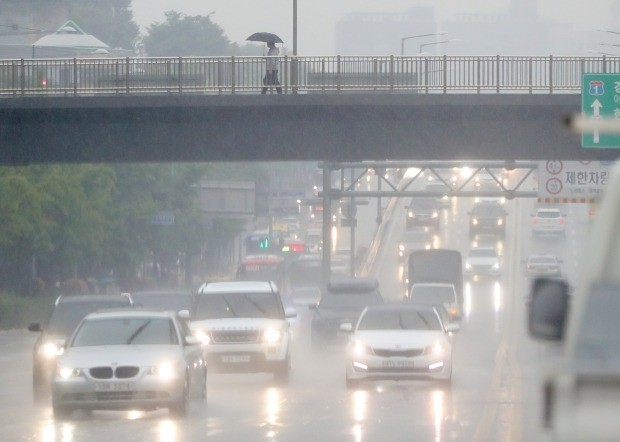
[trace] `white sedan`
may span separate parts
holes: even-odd
[[[206,380],[207,368],[198,339],[192,336],[185,321],[173,311],[133,310],[103,311],[87,315],[77,328],[57,362],[52,384],[52,404],[54,416],[60,418],[67,417],[71,411],[79,409],[93,410],[102,409],[144,409],[168,408],[173,414],[181,416],[186,414],[191,395],[206,398]]]
[[[347,346],[346,379],[347,388],[355,388],[363,380],[376,380],[423,379],[438,380],[447,385],[451,384],[452,368],[452,333],[459,330],[458,324],[443,322],[435,307],[429,305],[406,303],[394,303],[367,307],[361,314],[355,328],[350,324],[341,324],[341,330],[352,332]]]

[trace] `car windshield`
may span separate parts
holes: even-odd
[[[474,206],[472,211],[472,215],[477,216],[482,216],[493,217],[503,215],[503,210],[501,207],[489,204],[482,204]]]
[[[349,309],[358,309],[361,311],[365,306],[376,305],[383,303],[381,299],[375,292],[368,292],[366,293],[346,293],[326,294],[322,296],[319,305],[320,309],[346,310]]]
[[[367,311],[361,319],[356,330],[428,330],[435,331],[442,330],[442,326],[435,312],[431,310],[400,310],[391,311],[374,310]]]
[[[81,320],[88,314],[96,311],[102,309],[124,307],[130,307],[129,299],[118,296],[118,299],[111,298],[107,300],[80,302],[60,302],[53,310],[46,328],[46,333],[52,335],[65,336],[67,337],[71,335]]]
[[[547,218],[551,219],[560,217],[560,212],[557,211],[541,210],[537,212],[537,217],[542,218]]]
[[[76,332],[71,347],[108,346],[129,345],[178,345],[178,337],[172,320],[168,318],[139,316],[141,317],[134,317],[94,318],[85,320]]]
[[[437,206],[437,202],[432,198],[415,198],[411,201],[410,206],[411,209],[424,210],[431,210],[436,208]]]
[[[469,257],[476,258],[488,257],[492,258],[497,257],[497,253],[492,249],[471,249],[468,254]]]
[[[195,320],[235,318],[255,318],[284,319],[284,314],[283,309],[279,298],[276,293],[268,292],[263,293],[249,292],[236,292],[234,293],[204,293],[198,296],[195,314]]]
[[[533,257],[529,259],[529,262],[533,264],[553,264],[557,263],[557,260],[553,257],[540,256],[538,257]]]
[[[136,306],[159,308],[176,311],[187,310],[192,310],[192,298],[191,294],[179,293],[133,293],[132,298]]]
[[[453,287],[445,286],[426,286],[414,285],[411,291],[411,300],[415,302],[431,302],[452,303],[456,303],[456,294]]]

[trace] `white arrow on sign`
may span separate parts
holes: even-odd
[[[599,128],[597,122],[600,117],[600,110],[603,106],[602,105],[598,99],[595,99],[591,106],[593,109],[594,128],[593,129],[593,143],[599,143]]]

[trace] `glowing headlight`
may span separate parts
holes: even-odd
[[[269,343],[275,343],[279,341],[280,341],[281,335],[281,331],[278,329],[272,328],[268,328],[270,329],[265,330],[263,334],[263,341]]]
[[[425,354],[437,355],[441,355],[442,354],[446,351],[446,347],[445,343],[439,341],[434,344],[425,348]]]
[[[414,212],[413,211],[409,211],[408,213],[408,217],[411,218],[415,217],[414,216]]]
[[[495,265],[494,263],[492,267],[494,270],[498,270],[500,266],[499,267],[499,263],[495,263]]]
[[[470,263],[466,263],[465,266],[467,270],[471,270],[472,269],[472,265]]]
[[[399,250],[402,251],[404,251],[405,250],[405,246],[402,244],[399,245]]]
[[[71,377],[76,377],[80,375],[80,370],[76,368],[66,367],[57,366],[56,371],[57,375],[64,379],[67,379]]]
[[[39,348],[38,352],[42,355],[47,358],[52,358],[60,355],[64,352],[63,348],[59,348],[53,343],[46,343],[42,345]]]
[[[439,215],[437,211],[434,211],[432,214],[432,218],[437,218]]]
[[[498,219],[497,224],[499,226],[503,225],[503,221],[502,219]]]
[[[173,365],[170,363],[166,362],[156,366],[150,367],[149,374],[157,376],[165,380],[171,379],[175,377],[176,372]]]
[[[371,348],[368,346],[359,341],[355,341],[353,348],[353,351],[356,355],[371,354],[372,352]]]
[[[472,218],[471,222],[472,222],[473,225],[477,225],[478,224],[478,220],[476,218]]]
[[[196,338],[200,340],[203,345],[207,345],[209,344],[211,339],[209,335],[205,332],[201,330],[197,330],[194,334]]]

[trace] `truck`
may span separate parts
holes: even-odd
[[[409,254],[408,263],[407,288],[409,294],[414,283],[449,283],[454,284],[459,305],[463,306],[463,273],[462,256],[460,252],[456,250],[446,249],[430,249],[426,250],[415,250]]]
[[[531,288],[527,314],[528,329],[531,336],[552,346],[561,343],[557,357],[544,365],[542,384],[542,416],[541,441],[603,441],[618,440],[620,433],[620,421],[617,417],[620,409],[620,341],[617,324],[620,317],[620,165],[616,165],[613,170],[583,254],[578,280],[573,290],[566,280],[551,278],[534,280]]]

